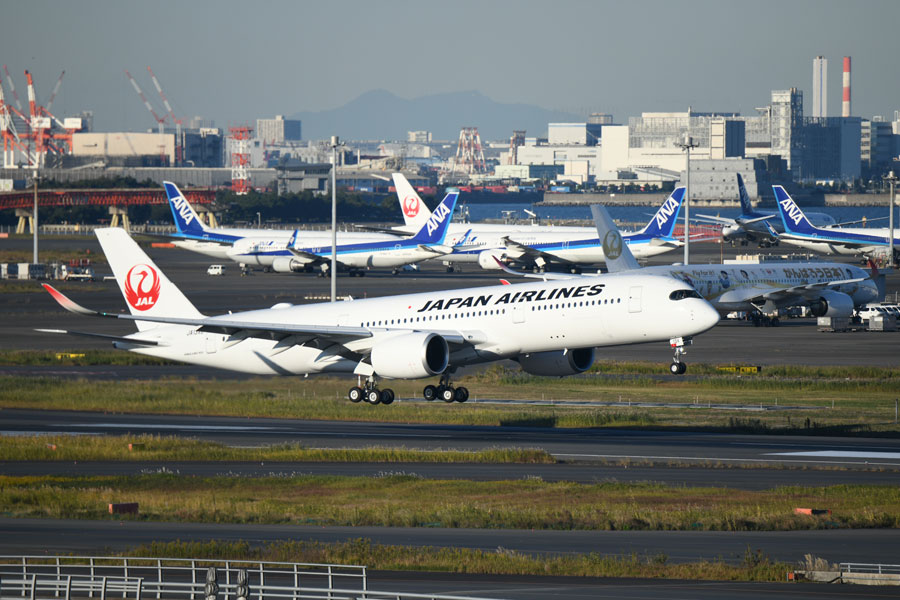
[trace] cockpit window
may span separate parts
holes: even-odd
[[[693,289],[683,289],[681,290],[676,290],[670,293],[669,298],[672,300],[677,301],[682,300],[688,298],[702,298],[697,291]]]

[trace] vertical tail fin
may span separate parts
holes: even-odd
[[[398,199],[406,226],[410,228],[414,231],[417,231],[423,227],[432,214],[418,194],[402,173],[393,173],[392,176]]]
[[[740,173],[736,174],[742,215],[749,215],[753,213],[752,204],[744,183],[743,179]]]
[[[458,197],[458,192],[450,192],[438,206],[412,240],[421,244],[442,244],[444,240],[453,215]]]
[[[816,229],[811,223],[800,208],[785,190],[783,186],[777,185],[773,185],[776,203],[784,225],[785,231],[790,233],[805,234],[811,234],[816,233]]]
[[[192,318],[199,318],[203,316],[183,294],[165,275],[122,228],[101,228],[94,230],[132,315],[161,316],[174,316]],[[142,331],[161,326],[156,323],[136,321],[138,329]]]
[[[598,205],[592,205],[591,210],[604,253],[607,268],[610,273],[639,269],[640,266],[623,239],[620,232],[605,207]]]
[[[671,237],[678,219],[685,193],[685,187],[677,187],[661,206],[651,220],[640,232],[646,237]]]
[[[165,180],[164,185],[177,230],[181,234],[191,236],[201,236],[208,230],[202,222],[197,214],[175,184]]]

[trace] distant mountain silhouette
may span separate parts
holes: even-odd
[[[304,140],[328,139],[333,134],[345,139],[386,140],[405,140],[408,131],[421,130],[431,131],[434,139],[457,140],[462,126],[477,126],[482,140],[509,139],[514,130],[525,129],[529,136],[546,136],[548,122],[584,122],[583,118],[565,112],[549,110],[526,104],[507,104],[496,102],[476,91],[457,92],[432,95],[409,100],[400,98],[385,90],[372,90],[339,108],[318,112],[306,111],[295,113],[288,118],[301,119]]]

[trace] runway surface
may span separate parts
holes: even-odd
[[[693,463],[835,467],[851,469],[876,467],[895,471],[900,465],[900,440],[890,439],[776,435],[742,435],[717,433],[654,431],[615,429],[567,429],[326,421],[283,419],[169,415],[147,415],[6,409],[0,412],[0,434],[66,433],[111,435],[133,434],[176,435],[216,441],[236,446],[256,446],[287,442],[299,443],[307,447],[352,448],[379,446],[431,450],[447,449],[476,450],[491,448],[541,448],[563,460],[582,461],[635,460],[662,463]]]

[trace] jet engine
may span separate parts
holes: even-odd
[[[594,348],[580,348],[578,349],[571,349],[566,352],[560,351],[555,351],[521,354],[516,358],[523,370],[530,374],[545,376],[567,376],[582,373],[588,370],[594,362]]]
[[[275,257],[271,266],[271,270],[275,272],[281,273],[300,272],[305,270],[305,266],[300,262],[291,257]]]
[[[848,295],[844,293],[831,290],[822,291],[821,297],[809,303],[810,313],[816,317],[849,317],[853,315],[854,304],[852,298]]]
[[[481,268],[487,270],[499,270],[500,267],[495,260],[503,260],[504,256],[504,252],[502,250],[494,249],[492,250],[484,250],[478,254],[478,263]]]
[[[445,339],[438,334],[423,332],[415,332],[391,337],[375,344],[371,352],[371,362],[376,374],[382,377],[397,379],[414,379],[438,375],[446,369],[449,363],[449,347]]]

